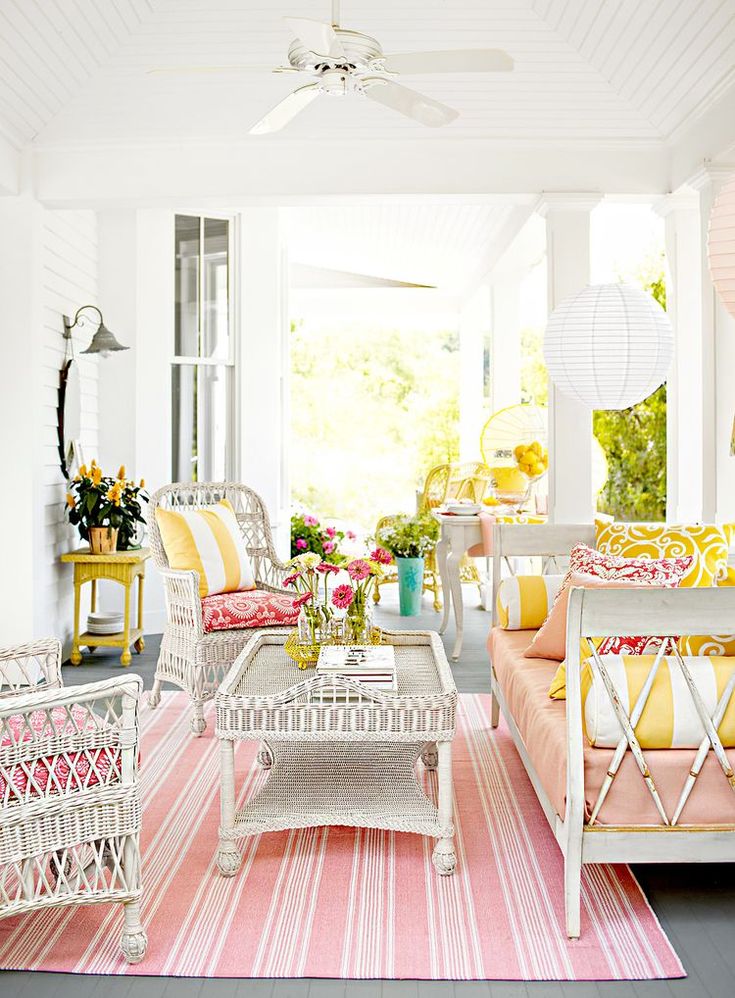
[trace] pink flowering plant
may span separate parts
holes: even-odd
[[[354,536],[351,531],[346,533],[332,526],[322,525],[317,517],[308,513],[297,512],[291,516],[291,557],[296,556],[304,552],[310,552],[318,555],[322,561],[339,566],[344,565],[346,560],[339,550],[340,544],[347,535],[352,540]]]

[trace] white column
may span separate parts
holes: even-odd
[[[564,395],[550,381],[549,388],[549,513],[551,521],[560,523],[591,522],[593,515],[591,464],[592,454],[592,412],[586,406]],[[550,312],[563,300],[583,289],[590,282],[590,213],[602,198],[598,193],[544,193],[537,209],[546,219],[548,281],[548,303]]]
[[[257,207],[244,210],[240,216],[240,344],[238,360],[241,390],[239,447],[241,480],[256,490],[263,498],[268,508],[279,551],[283,557],[289,547],[289,495],[287,465],[287,444],[290,428],[288,417],[288,341],[287,270],[281,232],[279,208]]]
[[[42,397],[41,383],[40,332],[42,321],[40,303],[42,209],[30,195],[0,198],[0,299],[2,303],[2,362],[0,380],[0,423],[3,427],[3,466],[5,474],[0,496],[0,517],[4,527],[3,555],[5,568],[0,577],[0,632],[4,646],[19,643],[44,634],[43,623],[34,616],[40,604],[37,587],[39,580],[45,577],[40,567],[47,553],[42,547],[45,482],[40,479],[42,438],[40,428],[56,421],[56,397]]]
[[[720,188],[735,171],[735,165],[704,166],[689,183],[699,194],[699,238],[701,270],[702,395],[702,518],[706,521],[726,522],[735,520],[735,458],[730,456],[730,441],[735,413],[735,320],[726,312],[710,280],[707,256],[707,234],[711,210]]]
[[[462,308],[459,321],[460,349],[460,460],[465,461],[479,460],[480,451],[480,436],[485,417],[484,408],[484,352],[486,340],[490,330],[490,288],[487,281],[483,281]]]
[[[698,196],[691,191],[666,196],[656,206],[656,210],[664,217],[667,267],[667,312],[672,324],[675,340],[674,358],[667,382],[667,521],[672,522],[697,522],[703,517],[703,473],[704,441],[703,422],[705,403],[703,396],[702,277],[702,246]]]
[[[521,402],[521,351],[519,309],[520,275],[504,275],[502,281],[493,283],[492,289],[491,376],[491,395],[493,412]]]

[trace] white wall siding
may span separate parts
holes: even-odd
[[[84,210],[50,210],[44,212],[41,237],[41,296],[40,363],[38,456],[36,462],[41,510],[36,522],[35,555],[37,593],[34,630],[38,634],[60,636],[68,650],[72,629],[73,590],[70,566],[61,566],[59,556],[79,543],[78,535],[67,523],[64,511],[66,484],[60,469],[57,445],[57,414],[59,374],[64,358],[63,315],[73,315],[80,306],[88,303],[97,304],[97,226],[95,212]],[[74,350],[81,372],[82,446],[86,461],[98,455],[98,358],[82,356],[81,351],[87,347],[96,328],[95,322],[74,330]]]

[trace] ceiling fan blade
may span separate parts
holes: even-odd
[[[159,67],[147,70],[145,75],[184,74],[207,74],[230,73],[261,71],[268,68],[262,65],[231,64],[233,65],[208,66],[186,65]]]
[[[345,53],[338,36],[333,27],[329,24],[311,19],[286,17],[285,20],[297,39],[302,42],[308,50],[320,56],[336,58],[343,57]]]
[[[385,67],[387,71],[408,74],[466,72],[487,72],[512,71],[514,64],[513,59],[504,50],[494,49],[470,49],[461,50],[418,52],[385,56]]]
[[[379,78],[370,78],[364,81],[365,87],[364,92],[366,97],[407,116],[429,127],[440,127],[448,124],[458,117],[459,112],[428,97],[392,81]]]
[[[281,101],[254,125],[250,128],[249,133],[255,135],[272,133],[280,130],[288,124],[316,98],[320,95],[321,90],[318,83],[314,83],[301,87],[294,91]]]

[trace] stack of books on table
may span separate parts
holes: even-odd
[[[395,648],[391,645],[366,646],[326,646],[321,648],[316,668],[317,675],[333,677],[345,677],[362,683],[371,689],[393,694],[397,693],[397,678],[395,656]],[[332,691],[323,689],[323,699],[329,700],[332,696]],[[340,695],[342,700],[348,698],[344,692]]]

